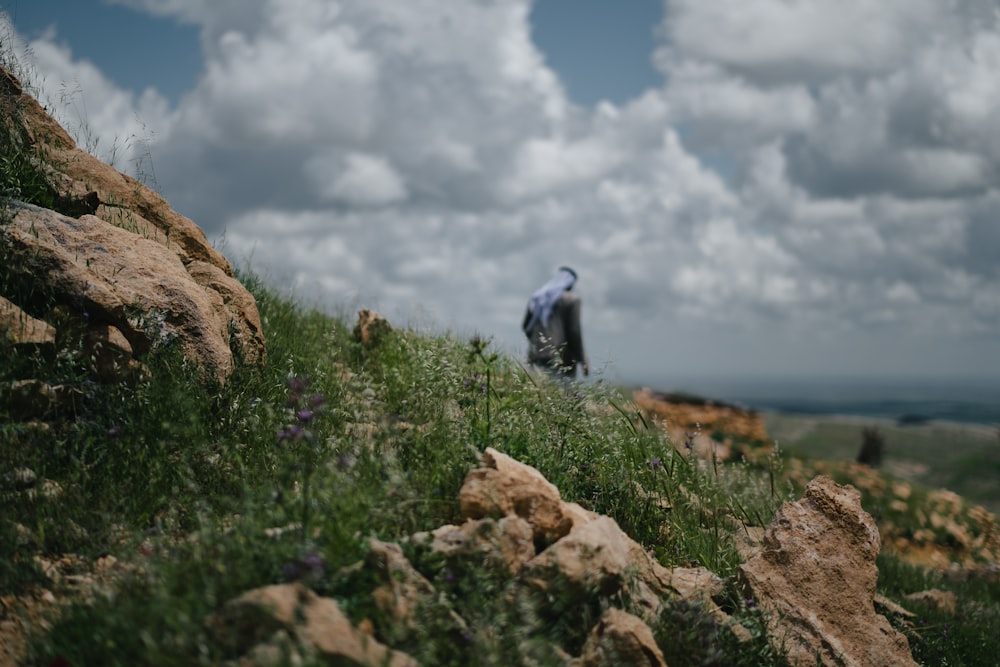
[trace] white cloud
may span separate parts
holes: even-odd
[[[348,154],[342,159],[338,156],[319,156],[306,162],[306,177],[314,182],[322,199],[360,207],[385,205],[402,201],[408,196],[405,182],[389,161],[379,156],[353,152]]]

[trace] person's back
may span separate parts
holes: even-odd
[[[555,374],[564,379],[575,378],[577,365],[582,364],[584,375],[589,374],[589,367],[584,353],[580,321],[581,302],[578,296],[570,291],[576,280],[576,273],[567,267],[562,267],[551,280],[533,294],[526,311],[522,327],[529,341],[528,360],[530,364]]]

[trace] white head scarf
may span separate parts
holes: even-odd
[[[526,334],[530,334],[536,323],[540,320],[544,328],[548,326],[555,304],[563,292],[571,288],[575,284],[577,277],[575,271],[568,267],[560,267],[552,278],[544,285],[533,293],[530,299],[529,306],[531,317],[524,330]]]

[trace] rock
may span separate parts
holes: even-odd
[[[219,317],[223,301],[220,293],[203,288],[190,275],[177,255],[161,245],[89,215],[76,219],[26,204],[14,204],[14,217],[3,230],[10,249],[25,272],[48,285],[60,303],[75,304],[94,326],[111,326],[118,330],[134,350],[141,353],[177,340],[186,356],[195,360],[216,379],[223,381],[233,369],[233,359],[229,344],[229,322]]]
[[[604,612],[600,621],[591,631],[584,645],[579,663],[580,667],[601,667],[613,665],[617,667],[666,667],[667,663],[661,650],[655,641],[652,631],[641,619],[616,608],[610,608]]]
[[[516,575],[526,563],[536,555],[533,540],[533,530],[528,522],[518,516],[506,516],[498,520],[493,519],[469,520],[460,526],[445,525],[431,532],[414,534],[411,538],[412,543],[424,546],[433,553],[438,553],[449,559],[475,562],[478,566],[499,567],[511,575]]]
[[[634,577],[653,587],[656,594],[666,597],[671,593],[669,571],[648,557],[639,545],[626,535],[611,517],[601,516],[561,538],[531,560],[524,568],[524,578],[540,589],[560,588],[559,594],[580,599],[592,594],[608,596],[617,592]]]
[[[291,664],[314,661],[319,664],[404,667],[415,666],[419,664],[406,654],[389,649],[368,635],[354,628],[333,599],[321,597],[298,583],[269,586],[249,591],[226,603],[221,611],[206,620],[206,624],[220,642],[244,657],[240,665],[271,665],[276,657],[288,658],[294,656]]]
[[[47,247],[46,258],[31,262],[26,275],[60,281],[54,288],[67,306],[105,304],[116,316],[97,323],[117,327],[137,353],[143,353],[150,343],[148,332],[141,336],[136,330],[140,322],[152,327],[161,324],[181,339],[183,351],[208,371],[206,377],[225,378],[233,367],[232,353],[246,363],[264,363],[265,350],[259,315],[252,295],[236,280],[230,263],[209,244],[203,232],[194,222],[176,212],[154,191],[78,148],[63,128],[26,92],[11,73],[0,66],[0,113],[9,127],[10,139],[25,155],[44,156],[44,165],[35,156],[34,162],[54,203],[52,211],[13,204],[26,218],[60,220],[61,236],[49,228],[50,239],[59,238],[67,242],[61,248],[76,265],[76,280],[64,275],[66,255],[60,257],[60,269],[52,276],[43,262],[51,258],[52,246]],[[160,271],[169,263],[168,256],[175,258],[162,286],[156,289]],[[136,304],[128,299],[147,294],[151,297]],[[198,310],[199,323],[183,318]],[[39,317],[26,303],[17,304]],[[92,284],[78,278],[100,278]],[[24,250],[26,239],[21,235],[19,246]],[[122,313],[138,304],[141,310]],[[150,266],[141,262],[155,256]],[[182,282],[177,267],[186,274]],[[132,327],[123,323],[132,318]]]
[[[0,386],[0,401],[17,421],[29,421],[37,419],[50,419],[56,417],[68,417],[74,415],[79,409],[83,400],[83,393],[74,387],[63,385],[50,385],[40,380],[30,379],[16,381]]]
[[[56,333],[55,328],[44,322],[30,316],[13,303],[0,295],[0,336],[5,336],[8,340],[16,345],[23,345],[27,344],[45,346],[51,346],[55,343]]]
[[[353,330],[354,339],[358,342],[365,348],[372,348],[377,346],[393,330],[388,321],[378,314],[368,309],[364,309],[358,312],[358,320]]]
[[[808,483],[802,500],[782,505],[764,536],[760,551],[739,569],[748,594],[764,611],[771,645],[794,665],[813,665],[881,667],[915,666],[906,637],[893,629],[888,620],[875,612],[874,601],[878,572],[875,560],[880,550],[880,536],[874,520],[861,508],[859,492],[852,487],[839,486],[828,477],[820,476]]]
[[[467,475],[459,494],[459,501],[463,515],[471,519],[494,518],[515,515],[527,521],[532,527],[535,542],[544,546],[552,543],[569,533],[574,524],[572,515],[565,508],[558,490],[535,469],[519,462],[492,448],[487,448],[481,458],[481,467],[473,470]]]
[[[90,368],[99,382],[109,384],[126,382],[144,373],[144,367],[133,358],[133,350],[131,345],[119,329],[111,325],[103,324],[95,324],[88,329],[83,344],[83,352],[90,362]]]
[[[936,589],[930,589],[905,596],[906,600],[923,603],[933,608],[949,614],[954,614],[957,609],[957,596],[953,592]]]

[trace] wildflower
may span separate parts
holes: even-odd
[[[324,395],[320,393],[316,393],[309,399],[309,404],[315,411],[322,407],[325,403],[325,399]]]
[[[118,438],[120,434],[120,427],[116,425],[111,427],[107,431],[107,435],[112,438]]]
[[[311,552],[303,558],[301,563],[309,572],[311,574],[318,577],[323,575],[324,570],[325,560],[322,554],[318,552]]]
[[[297,411],[296,416],[299,422],[303,423],[307,423],[313,419],[314,413],[311,409],[304,408]]]
[[[456,578],[453,572],[447,569],[445,569],[443,577],[445,582],[450,584],[454,582]]]
[[[746,606],[749,608],[755,607],[756,603],[755,599],[751,598],[747,598],[745,601]]]
[[[660,458],[658,457],[653,457],[650,462],[650,463],[654,470],[658,469],[662,466],[662,462]]]

